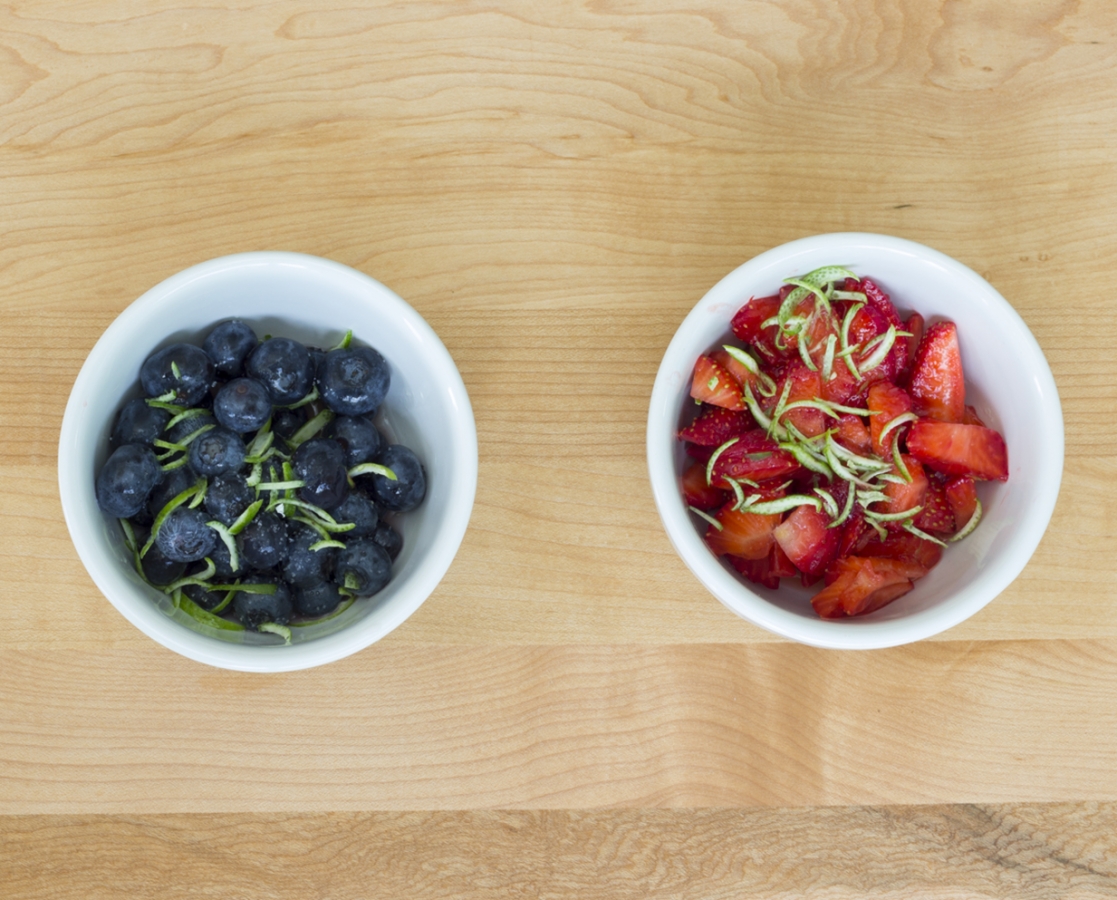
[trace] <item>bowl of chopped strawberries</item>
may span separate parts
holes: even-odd
[[[1063,464],[1063,420],[1056,386],[1041,349],[1017,312],[990,284],[966,266],[924,245],[884,235],[845,233],[808,237],[765,252],[731,272],[708,292],[679,327],[665,354],[654,385],[647,434],[648,466],[656,504],[674,548],[701,582],[734,613],[772,632],[813,646],[858,649],[894,646],[933,636],[969,618],[1001,593],[1022,572],[1047,527],[1057,497]]]

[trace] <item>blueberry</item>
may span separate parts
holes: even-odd
[[[297,478],[306,483],[298,491],[298,498],[328,511],[337,507],[345,500],[349,492],[347,470],[345,464],[345,452],[339,443],[331,439],[320,438],[307,441],[300,445],[292,457],[292,465]]]
[[[388,363],[380,353],[369,347],[331,350],[317,369],[317,385],[321,396],[328,407],[340,415],[361,415],[374,412],[379,406],[388,392],[390,381],[390,371]]]
[[[194,433],[208,426],[214,426],[218,424],[212,415],[206,413],[195,415],[181,420],[170,428],[166,433],[164,440],[173,443],[181,443]]]
[[[209,482],[204,502],[205,509],[212,518],[230,527],[237,519],[256,499],[255,490],[249,486],[241,473],[225,473],[214,478]]]
[[[388,510],[399,512],[409,511],[417,507],[424,499],[426,487],[425,473],[417,455],[404,445],[390,445],[379,453],[374,462],[391,469],[396,476],[394,481],[383,475],[373,474],[366,476],[371,486],[371,493],[378,504]]]
[[[139,513],[144,508],[150,494],[164,474],[151,448],[137,444],[126,444],[113,451],[96,478],[96,495],[99,506],[106,514],[118,518],[129,518]]]
[[[219,539],[208,557],[214,564],[215,570],[215,577],[224,581],[241,575],[245,569],[244,564],[238,558],[238,565],[236,569],[232,568],[230,552],[224,541]]]
[[[274,594],[257,594],[241,591],[236,594],[233,603],[233,616],[249,630],[256,631],[260,625],[270,622],[277,624],[285,624],[289,621],[293,611],[293,605],[291,591],[285,583],[249,576],[247,581],[254,584],[275,583],[276,590]]]
[[[281,409],[274,412],[272,424],[272,429],[279,438],[291,438],[307,420],[301,410]]]
[[[311,357],[306,347],[297,341],[285,338],[272,338],[258,345],[248,357],[245,368],[248,376],[264,384],[275,404],[284,405],[293,403],[301,399],[309,392],[313,382],[313,371],[311,367]]]
[[[339,585],[347,587],[359,596],[370,596],[384,588],[391,579],[391,561],[386,551],[372,539],[364,538],[349,541],[344,551],[340,551],[333,581]]]
[[[246,566],[263,570],[279,566],[289,557],[289,541],[286,520],[273,513],[261,512],[238,534],[238,545],[239,553]]]
[[[373,541],[385,549],[391,560],[395,561],[403,546],[403,539],[398,531],[385,521],[381,520],[378,524],[372,537]]]
[[[265,424],[272,413],[272,405],[267,388],[261,382],[248,378],[235,378],[221,387],[214,399],[213,410],[215,418],[222,426],[240,434],[255,432]]]
[[[117,446],[129,443],[151,445],[154,440],[161,437],[163,431],[171,416],[168,411],[149,405],[144,398],[136,398],[125,405],[118,414],[111,436],[112,443]]]
[[[141,560],[141,565],[146,579],[151,583],[157,585],[167,585],[183,576],[186,566],[184,562],[168,559],[162,552],[157,544],[153,544]]]
[[[180,467],[165,474],[163,481],[154,488],[151,494],[147,505],[147,509],[153,517],[158,515],[168,502],[192,486],[196,481],[196,476],[186,467]]]
[[[346,416],[338,416],[330,422],[324,432],[324,436],[335,439],[346,452],[346,466],[350,468],[373,459],[381,449],[382,439],[374,424],[366,417]]]
[[[299,615],[311,618],[321,617],[335,610],[340,603],[341,597],[338,586],[328,581],[318,581],[310,584],[295,586],[294,591],[294,609]]]
[[[375,505],[363,492],[351,491],[345,501],[333,510],[332,514],[336,521],[342,524],[353,523],[356,527],[340,535],[342,540],[371,536],[375,533],[379,519],[379,514]]]
[[[202,347],[212,362],[217,372],[230,377],[235,377],[240,374],[245,359],[258,343],[257,337],[252,329],[244,321],[234,319],[220,323],[205,338]]]
[[[291,522],[289,526],[289,551],[287,560],[282,569],[283,578],[293,585],[307,584],[317,581],[328,580],[333,574],[338,548],[328,547],[311,551],[309,547],[323,539],[318,532],[301,522]]]
[[[204,433],[189,445],[189,462],[192,469],[200,475],[211,476],[237,471],[244,466],[245,450],[244,442],[238,434],[225,428],[219,427]]]
[[[167,558],[175,561],[192,562],[206,557],[213,551],[218,539],[217,532],[206,525],[207,517],[199,510],[181,506],[173,510],[162,523],[156,538],[156,543]]]
[[[175,394],[175,402],[186,407],[194,406],[207,394],[215,373],[213,364],[203,350],[193,345],[181,343],[169,346],[149,356],[141,366],[140,375],[141,385],[148,397],[157,397],[173,390]]]
[[[210,591],[201,585],[191,584],[183,587],[183,593],[204,610],[212,610],[222,602],[226,595],[227,591]]]

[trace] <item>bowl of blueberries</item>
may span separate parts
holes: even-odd
[[[294,253],[260,252],[221,257],[190,268],[155,286],[124,310],[99,339],[79,372],[64,415],[59,448],[59,484],[65,518],[79,556],[100,590],[129,621],[162,645],[198,662],[243,671],[289,671],[323,664],[356,653],[395,629],[425,601],[448,570],[468,525],[477,482],[477,435],[470,402],[459,372],[439,337],[409,304],[369,276],[329,260]]]

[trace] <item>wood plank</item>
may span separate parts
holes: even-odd
[[[7,652],[0,674],[0,705],[6,716],[0,739],[0,814],[215,812],[444,809],[823,805],[1117,799],[1112,753],[1117,724],[1102,712],[1117,689],[1117,641],[929,642],[889,651],[834,653],[789,644],[474,648],[383,644],[321,669],[275,676],[232,673],[202,667],[155,647]]]
[[[0,882],[13,900],[95,900],[120,896],[173,899],[216,896],[306,898],[408,897],[418,900],[530,897],[578,900],[780,898],[914,900],[1098,898],[1117,897],[1117,809],[1113,804],[1079,803],[801,809],[439,812],[97,817],[37,816],[0,818]]]

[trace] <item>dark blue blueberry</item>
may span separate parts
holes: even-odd
[[[206,524],[208,518],[201,510],[180,506],[171,512],[163,522],[156,537],[156,543],[167,559],[183,562],[193,562],[208,556],[213,550],[218,540],[217,532]]]
[[[293,610],[292,596],[289,587],[283,582],[274,582],[274,579],[251,576],[246,577],[246,582],[255,584],[274,583],[276,587],[275,594],[254,594],[241,591],[236,594],[233,603],[233,616],[249,630],[256,631],[260,625],[271,622],[277,624],[285,624],[290,621]]]
[[[259,430],[272,414],[272,406],[269,392],[263,384],[253,379],[245,378],[236,378],[223,385],[214,398],[213,410],[215,418],[222,426],[240,434],[245,434]]]
[[[237,377],[241,372],[245,359],[259,342],[252,328],[242,321],[233,319],[219,324],[205,338],[202,348],[209,357],[218,373],[230,377]]]
[[[344,451],[339,443],[331,439],[319,438],[307,441],[300,445],[292,457],[292,465],[297,478],[306,484],[298,490],[298,498],[328,511],[338,507],[349,494],[348,480]]]
[[[307,422],[302,410],[281,409],[274,412],[272,424],[272,429],[279,438],[290,438]]]
[[[305,584],[328,579],[332,576],[337,554],[337,548],[329,547],[313,550],[308,549],[322,539],[317,531],[300,522],[291,522],[289,526],[289,552],[287,560],[282,569],[283,578],[293,585]]]
[[[166,433],[164,440],[173,443],[181,443],[192,434],[207,426],[214,426],[218,424],[213,416],[208,413],[203,413],[183,419],[171,427]]]
[[[311,357],[306,347],[297,341],[285,338],[272,338],[258,345],[248,357],[245,368],[248,376],[260,382],[267,388],[273,403],[281,405],[292,404],[303,398],[310,391],[313,381],[313,371],[311,367]]]
[[[379,406],[388,392],[390,381],[390,368],[383,356],[371,347],[356,347],[344,350],[331,350],[317,369],[317,384],[321,397],[329,408],[340,415],[356,416],[374,412]]]
[[[317,347],[308,347],[308,351],[311,357],[312,369],[312,373],[317,373],[320,365],[325,358],[327,351]]]
[[[242,473],[227,473],[210,479],[204,501],[205,510],[212,518],[230,527],[239,517],[256,499],[255,490],[247,484]]]
[[[403,546],[403,539],[399,532],[382,519],[378,524],[372,538],[378,544],[383,547],[393,561],[397,558]]]
[[[165,426],[171,417],[170,413],[166,410],[150,406],[144,398],[136,398],[125,405],[119,412],[110,438],[114,446],[132,443],[151,445],[154,440],[161,437]]]
[[[388,584],[391,578],[391,560],[385,550],[371,538],[349,540],[344,551],[340,551],[335,571],[334,582],[340,586],[347,587],[359,596],[369,596],[375,594]]]
[[[344,502],[334,509],[331,513],[337,522],[342,524],[351,523],[357,527],[340,534],[340,539],[346,541],[352,538],[368,537],[375,533],[379,519],[379,513],[374,503],[368,499],[367,495],[359,491],[350,491],[349,495]]]
[[[183,592],[186,596],[203,609],[207,610],[212,610],[222,602],[226,595],[227,591],[211,591],[200,585],[194,584],[183,586]]]
[[[346,452],[346,464],[349,469],[363,462],[371,461],[381,449],[382,439],[374,424],[366,417],[346,416],[338,416],[330,422],[324,432],[324,436],[336,440]]]
[[[189,464],[199,475],[214,476],[239,470],[244,466],[245,448],[243,439],[237,434],[225,428],[219,427],[202,434],[189,445]]]
[[[398,512],[406,512],[415,508],[424,500],[426,490],[425,473],[417,455],[404,445],[390,445],[377,455],[375,462],[392,470],[396,477],[394,481],[383,475],[373,474],[362,476],[370,486],[370,492],[377,503],[385,509]]]
[[[154,488],[149,499],[147,509],[153,517],[158,515],[166,505],[170,501],[195,483],[198,478],[186,467],[180,467],[165,474],[163,481]]]
[[[232,568],[230,552],[223,540],[219,539],[208,557],[215,565],[215,577],[223,582],[234,578],[242,574],[245,570],[244,564],[238,558],[238,565],[236,569]]]
[[[140,562],[146,579],[151,583],[157,585],[166,585],[182,577],[186,567],[186,563],[168,559],[162,552],[157,544],[153,544]]]
[[[148,397],[159,397],[170,391],[175,391],[175,403],[189,407],[194,406],[207,395],[215,374],[213,363],[202,349],[193,345],[181,343],[169,346],[149,356],[141,366],[140,377],[141,386]]]
[[[130,518],[143,510],[153,489],[163,476],[163,472],[151,448],[138,444],[126,444],[113,451],[96,478],[96,495],[99,506],[106,514],[118,518]]]
[[[310,618],[315,618],[323,616],[335,610],[340,603],[341,597],[338,586],[328,581],[319,581],[310,584],[295,586],[294,591],[294,610],[298,615]]]
[[[246,567],[264,570],[273,568],[282,564],[289,556],[289,541],[286,519],[269,512],[261,512],[237,535],[238,551]]]

